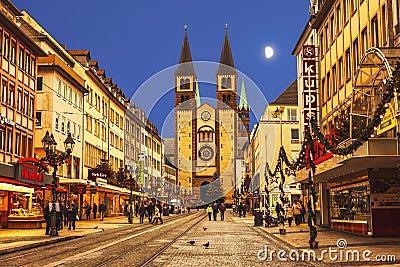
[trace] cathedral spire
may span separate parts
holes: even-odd
[[[244,83],[244,78],[242,78],[241,94],[240,95],[239,110],[247,109],[246,110],[250,109],[249,108],[249,106],[247,102],[247,98],[246,91]]]
[[[191,75],[195,76],[196,74],[195,73],[194,66],[193,66],[191,53],[188,39],[187,30],[188,27],[185,24],[184,28],[185,32],[184,36],[184,40],[182,46],[179,62],[178,68],[176,72],[176,75]]]
[[[196,94],[195,92],[196,106],[197,108],[201,106],[201,102],[199,90],[198,81],[196,81]]]
[[[224,41],[220,58],[220,63],[219,67],[217,71],[217,74],[236,74],[236,70],[234,64],[231,50],[230,43],[228,35],[228,26],[226,23],[225,28],[225,34]]]

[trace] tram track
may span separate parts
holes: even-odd
[[[84,236],[77,236],[71,239],[55,243],[47,244],[30,249],[14,252],[13,253],[0,256],[0,266],[24,266],[28,261],[30,266],[34,265],[38,254],[42,255],[39,261],[46,259],[52,259],[75,252],[80,248],[76,241],[89,236],[93,247],[101,246],[109,243],[124,236],[138,234],[144,231],[154,228],[154,226],[150,224],[143,224],[132,228],[133,225],[129,225],[119,228],[111,229],[106,231],[94,233]],[[179,217],[169,218],[164,217],[165,224],[185,217],[183,215],[179,215]]]

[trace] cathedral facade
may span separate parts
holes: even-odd
[[[192,59],[186,28],[178,67],[175,73],[175,109],[174,113],[175,155],[175,162],[178,169],[178,182],[180,186],[185,188],[194,199],[205,202],[205,196],[207,188],[207,184],[211,183],[218,177],[227,200],[231,199],[235,185],[238,181],[236,167],[239,158],[244,158],[241,152],[243,144],[248,141],[249,131],[249,107],[247,103],[243,79],[240,97],[239,98],[237,84],[238,74],[234,64],[227,29],[225,34],[220,61],[216,73],[216,92],[215,97],[216,103],[214,107],[207,103],[201,104],[196,72]]]

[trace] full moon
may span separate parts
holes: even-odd
[[[265,57],[268,59],[272,57],[274,52],[272,48],[273,47],[267,46],[265,48]]]

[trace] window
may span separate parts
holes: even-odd
[[[64,135],[65,131],[65,119],[66,121],[65,117],[62,117],[61,126],[61,131]]]
[[[26,156],[27,150],[27,137],[26,135],[22,135],[21,143],[22,141],[21,148],[21,155],[22,157],[26,157],[27,155]]]
[[[16,101],[17,101],[16,105],[17,111],[22,112],[22,93],[23,95],[22,91],[22,87],[21,89],[19,86],[17,94],[17,98]]]
[[[19,156],[20,154],[20,149],[21,135],[20,133],[16,133],[15,146],[15,151],[14,149],[15,154]]]
[[[32,95],[29,100],[29,116],[32,117],[33,117],[34,113],[34,98]]]
[[[10,42],[10,38],[8,34],[4,34],[4,42],[3,51],[3,55],[5,58],[9,58],[9,50]]]
[[[326,86],[327,100],[331,98],[332,94],[331,89],[331,78],[330,73],[329,71],[326,75]]]
[[[42,127],[42,112],[38,111],[37,113],[36,111],[36,127]],[[57,128],[58,123],[57,118],[56,119],[56,130],[58,127]]]
[[[361,55],[363,55],[366,51],[368,48],[368,43],[367,32],[367,28],[364,28],[361,33],[361,43],[362,41],[361,48]]]
[[[15,88],[14,84],[11,84],[10,82],[9,91],[8,100],[8,104],[10,107],[14,107],[14,92]]]
[[[67,97],[67,86],[64,82],[63,84],[63,98],[66,99]]]
[[[43,77],[39,76],[41,77],[37,77],[37,91],[42,91],[43,89]]]
[[[335,18],[334,13],[333,13],[330,20],[330,29],[331,27],[330,42],[332,43],[334,40],[336,35],[336,31]]]
[[[8,85],[6,80],[2,80],[2,95],[1,100],[3,103],[7,103],[7,97],[8,91],[7,89]]]
[[[71,123],[68,119],[67,126],[67,128],[66,131],[67,129],[66,133],[69,134],[71,133]]]
[[[4,145],[5,138],[4,140],[5,134],[5,130],[2,128],[0,128],[0,150],[4,150],[5,144]],[[1,31],[0,33],[1,35]]]
[[[27,157],[32,157],[33,155],[33,137],[29,136],[28,139],[28,146],[27,144],[28,148],[28,153]]]
[[[11,63],[16,64],[16,42],[17,41],[13,40],[11,42],[10,58]]]
[[[26,60],[25,58],[25,72],[29,74],[30,74],[30,55],[31,54],[27,53],[25,55]]]
[[[387,31],[386,18],[386,12],[385,5],[382,5],[381,13],[382,27],[382,43],[385,44],[386,44],[387,40],[387,36],[386,29]],[[400,7],[398,6],[396,11],[395,12],[399,13],[400,11],[399,9]],[[397,26],[396,29],[399,29],[399,24],[395,25]],[[378,45],[379,41],[378,43],[377,41],[377,47]],[[376,25],[378,25],[377,22]],[[399,33],[399,31],[396,32]],[[396,0],[398,1],[400,0]],[[377,31],[378,33],[378,30]],[[378,37],[378,34],[377,35]]]
[[[82,107],[82,97],[80,94],[78,97],[78,108],[81,109]]]
[[[325,50],[326,52],[329,48],[329,43],[330,45],[329,39],[330,37],[329,24],[326,24],[325,27]]]
[[[74,106],[77,106],[77,95],[76,91],[73,91],[73,102]]]
[[[332,84],[333,95],[337,93],[337,80],[336,65],[332,67],[332,81],[331,86]]]
[[[71,134],[73,138],[75,138],[76,132],[76,124],[74,121]]]
[[[19,48],[19,54],[18,67],[21,69],[25,68],[24,67],[24,48],[20,47]]]
[[[12,129],[8,129],[7,132],[7,141],[6,152],[12,153],[12,142],[13,140]]]
[[[357,68],[359,63],[359,59],[358,42],[358,38],[356,38],[353,43],[353,47],[352,45],[353,51],[353,73],[356,73]]]
[[[80,138],[81,126],[78,125],[77,138],[78,141],[80,141]]]
[[[346,24],[348,22],[349,18],[349,5],[348,1],[350,0],[344,0],[343,3],[343,12],[344,24]]]
[[[372,47],[379,47],[379,31],[377,17],[376,15],[372,20],[371,23],[371,41]]]
[[[24,115],[28,115],[28,106],[29,108],[28,103],[28,93],[24,93],[23,99],[24,105]]]
[[[35,77],[36,71],[36,59],[33,57],[32,56],[31,63],[31,67],[30,72],[33,77]]]
[[[59,128],[59,119],[60,115],[57,113],[56,112],[55,121],[55,130],[57,131],[61,130]]]
[[[357,9],[357,0],[350,0],[350,10],[351,14],[355,14],[354,13]]]
[[[339,4],[336,8],[336,31],[338,34],[341,30],[342,20],[341,5],[339,2]]]
[[[322,78],[321,83],[321,100],[322,104],[324,103],[326,99],[325,84],[325,78]]]
[[[323,31],[321,31],[320,36],[320,47],[321,57],[323,57],[325,49],[324,48],[324,35]]]
[[[57,79],[57,92],[60,97],[61,95],[62,84],[60,79]]]
[[[338,71],[337,75],[338,81],[338,87],[340,88],[343,84],[343,59],[344,58],[340,57],[338,63]]]
[[[287,117],[288,121],[297,121],[297,109],[292,108],[288,108],[287,111]]]
[[[68,86],[68,99],[69,103],[72,103],[72,88]]]
[[[299,142],[299,129],[291,129],[291,141],[292,143],[297,142]]]
[[[348,81],[351,77],[351,62],[350,49],[348,48],[345,53],[346,59],[345,57],[346,62],[345,73],[346,81]]]

